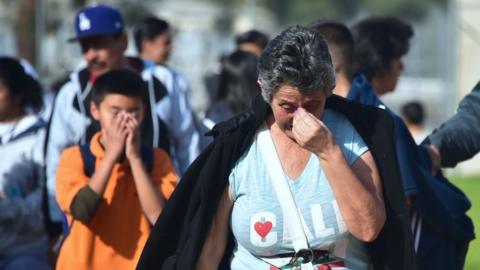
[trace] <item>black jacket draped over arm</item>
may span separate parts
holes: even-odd
[[[248,149],[252,142],[256,131],[271,112],[269,105],[259,96],[254,101],[252,110],[215,126],[211,132],[216,138],[193,163],[186,172],[157,221],[147,242],[137,266],[138,270],[162,269],[167,270],[185,270],[194,269],[214,216],[221,196],[228,184],[228,176],[238,160]],[[385,224],[377,239],[367,245],[375,269],[415,269],[415,257],[410,229],[410,223],[395,153],[393,123],[391,117],[381,109],[346,100],[334,95],[327,99],[326,106],[346,116],[368,146],[375,160],[382,180],[387,217]],[[230,231],[227,247],[219,269],[228,269],[234,245],[233,235]]]

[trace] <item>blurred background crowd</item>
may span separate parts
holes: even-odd
[[[221,90],[237,87],[258,91],[256,85],[229,86],[227,80],[244,75],[240,80],[251,82],[255,80],[256,57],[268,40],[289,25],[305,25],[317,19],[336,20],[350,26],[367,17],[374,16],[394,16],[412,25],[414,34],[410,41],[410,50],[403,58],[403,72],[394,91],[382,96],[382,101],[391,109],[403,118],[417,143],[421,142],[432,130],[454,114],[460,100],[470,91],[480,78],[480,2],[475,0],[361,0],[357,1],[339,0],[322,1],[308,0],[205,0],[201,1],[185,0],[110,0],[98,1],[76,0],[20,0],[16,1],[0,0],[0,54],[22,59],[25,68],[40,82],[44,92],[44,119],[48,121],[55,95],[67,80],[69,73],[85,64],[81,49],[76,42],[67,42],[74,34],[74,20],[76,12],[87,5],[98,3],[110,5],[118,8],[123,17],[128,38],[127,55],[138,55],[134,32],[140,21],[150,16],[162,18],[169,23],[169,33],[164,41],[168,49],[163,61],[183,76],[188,84],[188,98],[196,117],[207,128],[248,108],[249,104],[241,104],[242,98],[234,95],[235,91],[231,90],[229,95]],[[480,154],[474,158],[460,164],[453,169],[447,169],[448,175],[477,178],[480,173]],[[243,45],[243,41],[253,41],[260,46]],[[235,49],[250,51],[253,55],[244,55]],[[479,202],[474,203],[474,211],[478,211]],[[466,268],[470,267],[467,259]]]
[[[168,21],[173,28],[172,43],[174,49],[168,63],[184,74],[190,84],[190,99],[194,111],[200,114],[206,111],[212,102],[208,94],[208,75],[219,71],[219,59],[233,50],[235,46],[234,36],[254,28],[272,36],[288,25],[305,24],[318,18],[338,20],[349,25],[367,16],[384,15],[396,16],[412,24],[415,31],[408,54],[404,58],[405,70],[394,93],[384,96],[383,100],[395,111],[400,112],[402,105],[413,100],[420,102],[424,108],[424,128],[430,130],[454,113],[459,100],[470,90],[479,78],[475,66],[480,59],[479,47],[480,43],[479,21],[480,3],[473,0],[462,0],[378,1],[374,0],[350,1],[311,1],[307,0],[293,1],[252,0],[168,1],[150,1],[107,0],[98,2],[117,6],[124,17],[128,30],[132,30],[133,24],[151,13]],[[56,82],[81,63],[81,52],[76,43],[65,42],[72,35],[74,14],[79,8],[95,2],[82,0],[61,1],[57,0],[36,1],[32,0],[10,1],[2,0],[0,12],[0,54],[15,55],[30,61],[40,75],[43,84],[48,88],[54,88]],[[457,171],[471,174],[479,170],[474,162],[480,162],[478,158],[457,166]],[[128,54],[135,54],[133,38],[129,38]]]

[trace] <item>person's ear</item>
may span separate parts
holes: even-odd
[[[125,52],[128,46],[128,38],[127,33],[123,32],[125,33],[122,33],[120,37],[119,36],[120,40],[121,48],[123,52]]]
[[[145,39],[143,39],[141,43],[141,51],[142,53],[146,51],[148,51],[149,47],[151,43],[149,40]]]
[[[95,120],[99,121],[100,116],[99,109],[95,103],[96,102],[91,101],[90,104],[90,112],[92,116]]]

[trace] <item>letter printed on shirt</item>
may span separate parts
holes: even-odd
[[[315,235],[318,238],[323,238],[334,235],[335,233],[335,229],[333,228],[326,228],[322,209],[321,208],[320,204],[314,204],[310,206]]]

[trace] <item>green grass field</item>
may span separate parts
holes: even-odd
[[[472,207],[467,213],[472,219],[475,225],[476,239],[471,242],[469,248],[465,265],[465,270],[480,270],[480,204],[480,175],[478,176],[468,176],[470,177],[454,176],[448,178],[452,181],[452,183],[464,191],[472,203]]]

